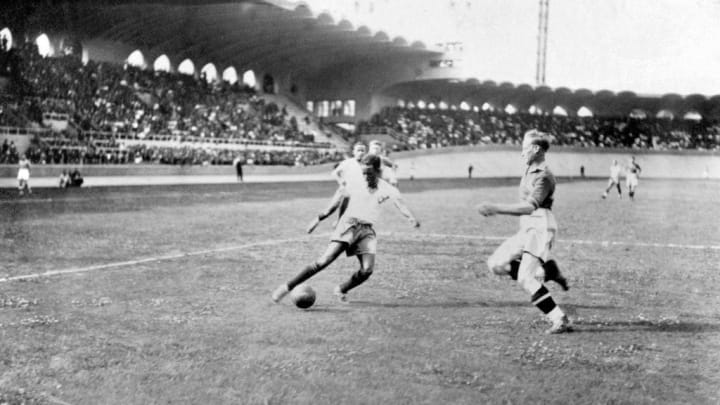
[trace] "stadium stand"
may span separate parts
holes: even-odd
[[[209,83],[202,77],[146,70],[135,67],[88,61],[85,65],[77,56],[41,57],[34,43],[26,42],[11,51],[3,51],[4,70],[12,74],[7,93],[0,104],[0,123],[6,133],[26,126],[37,131],[26,153],[33,163],[73,163],[101,164],[149,162],[167,164],[230,164],[236,155],[241,154],[249,163],[271,165],[307,165],[339,160],[343,157],[330,142],[315,142],[315,135],[299,130],[297,118],[273,102],[268,102],[251,89],[221,81]],[[3,152],[3,162],[11,163],[17,160]]]
[[[508,114],[504,112],[441,110],[395,107],[390,107],[373,116],[370,121],[359,123],[357,136],[365,135],[374,136],[391,133],[396,150],[421,149],[463,145],[502,144],[519,144],[525,131],[536,127],[553,135],[555,144],[565,146],[667,150],[695,149],[700,150],[720,150],[720,120],[679,120],[645,117],[573,117],[554,115],[535,115],[527,113]]]

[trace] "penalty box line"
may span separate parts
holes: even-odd
[[[195,256],[247,249],[260,246],[269,246],[295,242],[301,242],[307,240],[308,236],[303,237],[283,239],[274,239],[218,248],[159,256],[150,257],[142,259],[133,260],[109,263],[84,267],[79,267],[22,275],[0,278],[0,283],[26,280],[59,275],[83,273],[129,266],[154,262],[171,260]],[[315,235],[310,235],[309,238],[329,237],[329,234],[317,234]]]
[[[598,245],[603,247],[618,246],[641,247],[666,248],[701,250],[720,250],[720,245],[699,245],[687,244],[665,243],[634,242],[612,241],[600,241],[569,239],[558,239],[558,242],[565,243],[585,245]],[[424,237],[435,238],[448,238],[478,240],[492,240],[503,241],[511,236],[486,236],[478,235],[456,234],[426,233],[420,231],[416,233],[400,232],[385,232],[380,234],[384,236],[395,236],[413,238],[420,238]]]

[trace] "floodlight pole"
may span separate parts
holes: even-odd
[[[549,0],[539,0],[539,10],[538,25],[537,44],[536,67],[536,85],[541,86],[546,84],[546,61],[547,47],[548,25]]]

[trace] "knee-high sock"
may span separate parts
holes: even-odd
[[[298,275],[297,275],[287,283],[288,289],[290,291],[298,285],[304,282],[309,279],[324,268],[315,262],[305,267]]]
[[[518,274],[520,266],[520,260],[514,260],[510,262],[510,269],[509,273],[510,277],[514,280],[518,280]]]
[[[372,272],[362,271],[364,270],[360,269],[352,274],[352,276],[346,281],[340,285],[340,289],[342,293],[346,293],[352,289],[360,285],[366,281],[372,274]]]
[[[556,304],[553,299],[550,293],[544,285],[541,285],[539,289],[533,294],[531,299],[532,303],[536,306],[545,314],[549,314],[552,310],[556,308]]]

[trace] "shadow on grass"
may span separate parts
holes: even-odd
[[[595,321],[579,320],[573,322],[575,332],[586,333],[621,332],[644,332],[677,333],[701,333],[716,332],[720,331],[720,324],[716,323],[691,322],[677,321],[667,321],[661,320],[657,321],[649,320],[614,321]]]

